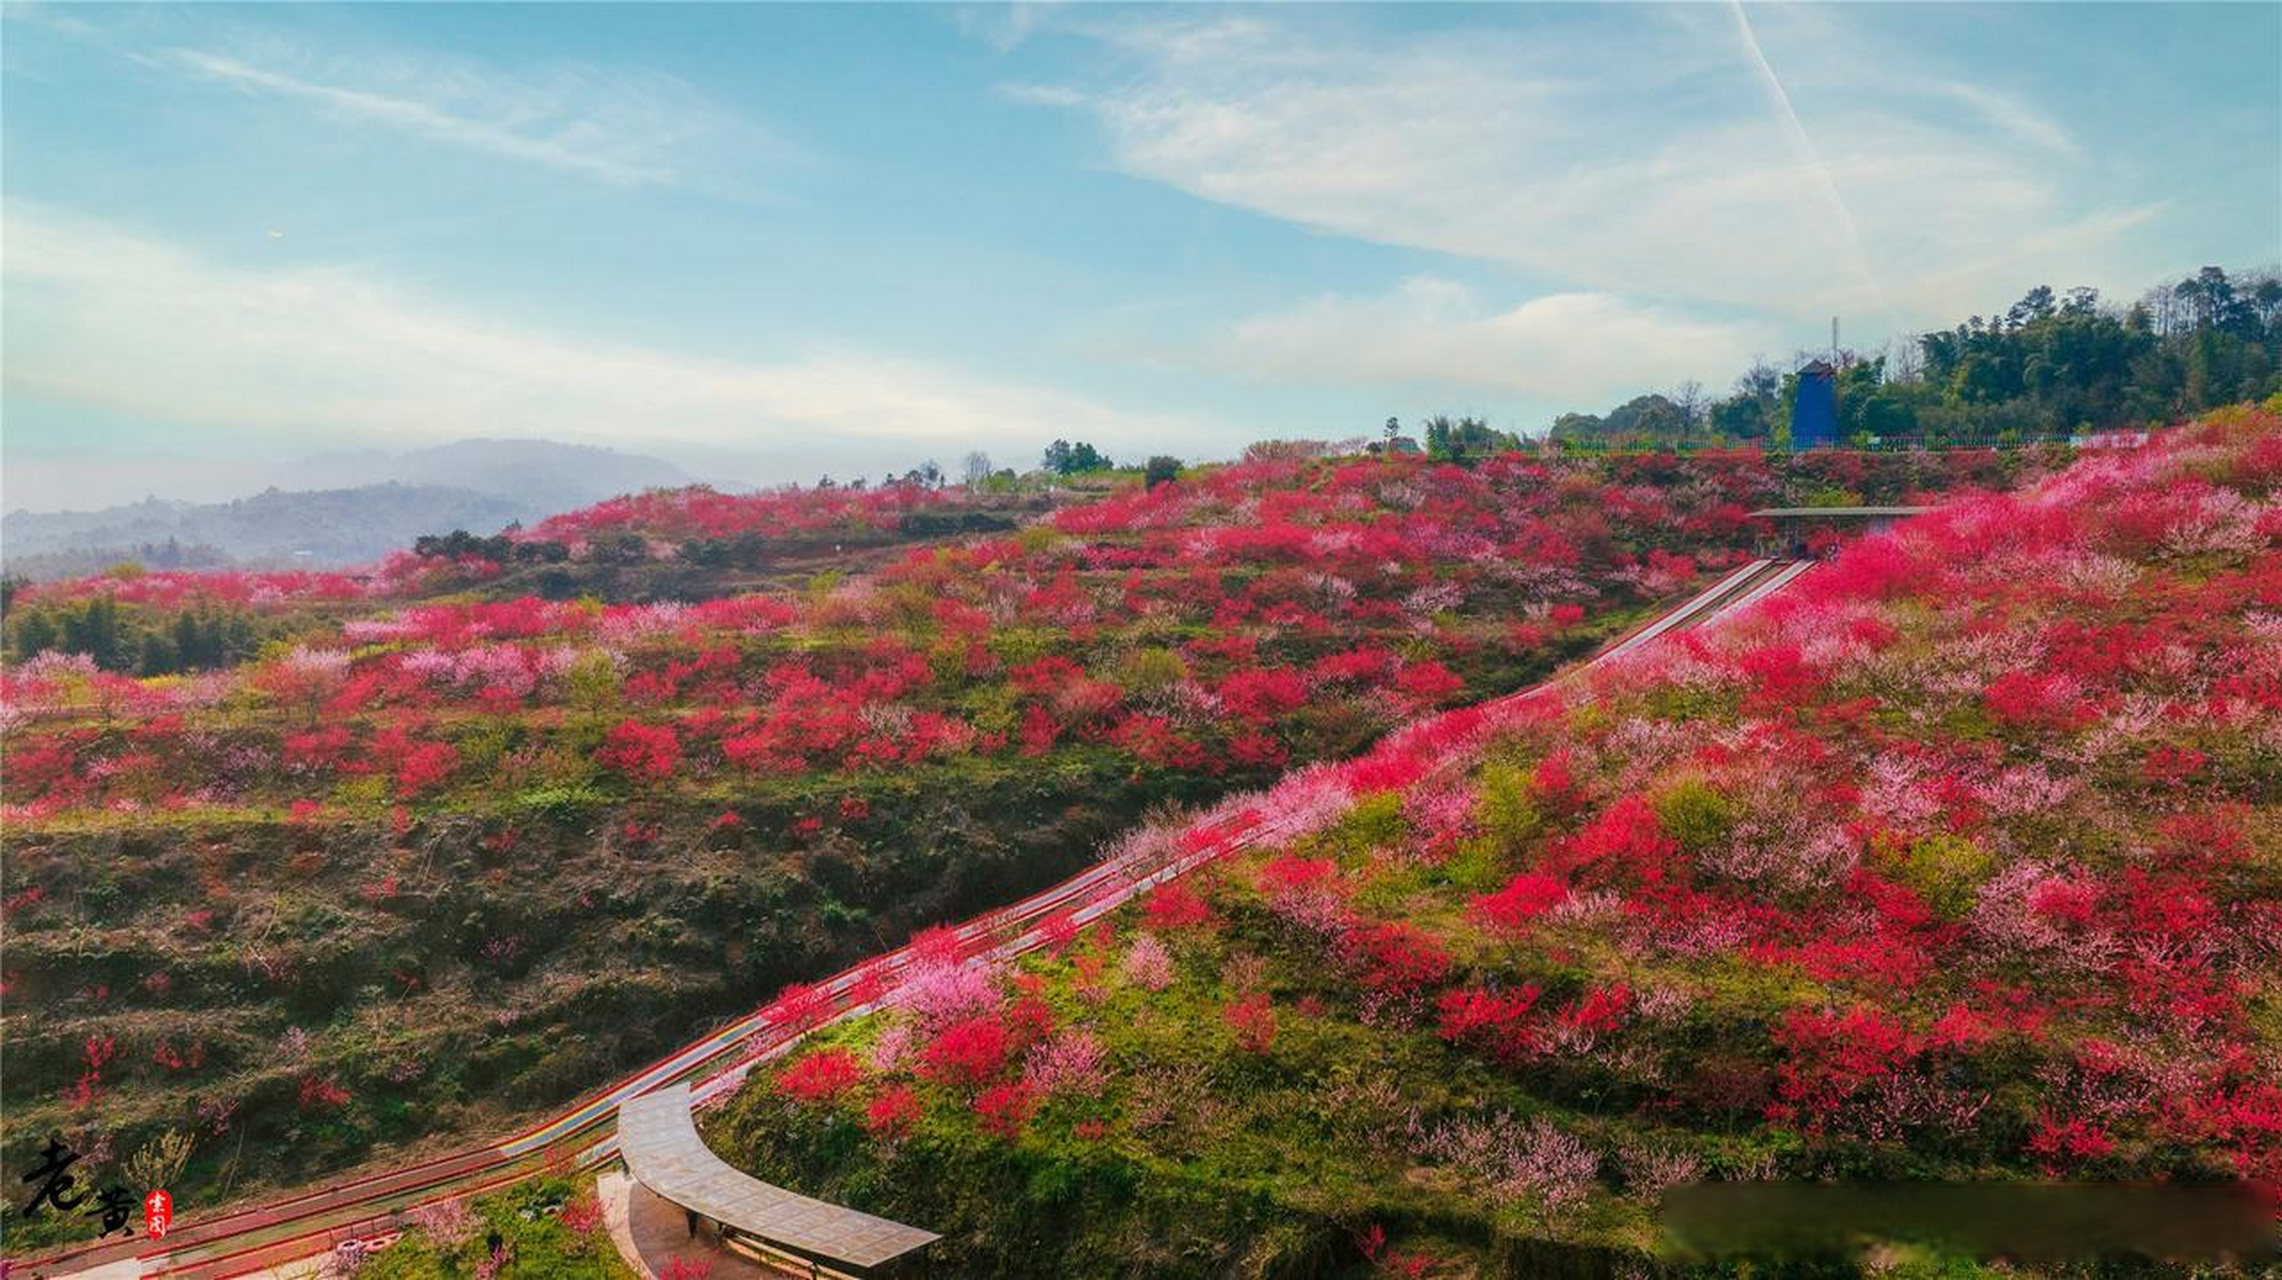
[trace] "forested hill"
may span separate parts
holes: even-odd
[[[2282,276],[2270,269],[2232,274],[2216,266],[2158,286],[2127,306],[2111,305],[2094,289],[2037,287],[2001,311],[1903,341],[1882,354],[1841,352],[1838,381],[1841,436],[1994,441],[2159,425],[2227,404],[2263,398],[2282,389]],[[1763,362],[1744,372],[1726,397],[1713,397],[1697,386],[1638,396],[1602,415],[1566,414],[1552,424],[1555,438],[1570,440],[1781,440],[1787,433],[1796,375]]]

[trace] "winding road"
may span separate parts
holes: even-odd
[[[180,1223],[166,1237],[87,1244],[5,1268],[0,1273],[55,1277],[100,1273],[219,1280],[326,1253],[339,1242],[400,1229],[404,1210],[504,1187],[550,1168],[592,1167],[616,1154],[616,1109],[621,1102],[674,1082],[688,1081],[698,1107],[733,1092],[755,1065],[786,1053],[818,1026],[861,1015],[891,1003],[918,955],[907,945],[815,983],[803,999],[779,1001],[714,1031],[644,1069],[581,1099],[558,1115],[494,1144],[391,1170],[357,1176],[275,1201]],[[961,960],[984,962],[1020,955],[1208,861],[1294,834],[1301,818],[1264,818],[1255,808],[1201,820],[1167,850],[1151,848],[1112,857],[1051,888],[953,927],[951,937]],[[1755,559],[1582,662],[1541,684],[1471,708],[1479,713],[1518,705],[1576,680],[1586,672],[1673,634],[1705,625],[1780,591],[1814,562]]]

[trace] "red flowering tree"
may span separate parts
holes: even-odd
[[[917,1094],[909,1085],[898,1083],[884,1088],[865,1106],[865,1127],[874,1137],[891,1140],[906,1136],[922,1116],[924,1108]]]
[[[1212,921],[1212,909],[1183,882],[1176,881],[1159,888],[1147,898],[1144,913],[1151,927],[1163,930],[1177,930],[1195,928],[1207,925]]]
[[[797,1102],[815,1104],[829,1104],[837,1101],[861,1082],[864,1073],[852,1052],[835,1048],[808,1054],[778,1075],[777,1084],[778,1091]]]
[[[956,1088],[979,1089],[998,1076],[1005,1069],[1013,1044],[1006,1028],[995,1016],[984,1016],[956,1023],[943,1030],[923,1049],[921,1071],[929,1078]]]
[[[596,753],[597,762],[633,781],[651,783],[672,779],[681,758],[681,742],[670,725],[647,725],[628,718],[610,730],[603,745]]]
[[[1891,1015],[1866,1004],[1842,1014],[1797,1008],[1785,1016],[1773,1039],[1786,1055],[1779,1071],[1775,1102],[1768,1109],[1768,1118],[1779,1122],[1799,1124],[1811,1132],[1825,1128],[1857,1094],[1875,1081],[1895,1074],[1915,1055],[1916,1047],[1905,1028]]]
[[[1475,1047],[1503,1061],[1521,1062],[1538,1051],[1538,1031],[1530,1024],[1530,1015],[1541,992],[1535,984],[1527,984],[1510,991],[1493,991],[1475,987],[1457,988],[1444,992],[1437,1002],[1438,1028],[1443,1039]]]
[[[1503,888],[1492,894],[1479,895],[1473,899],[1472,910],[1477,917],[1493,927],[1509,933],[1523,930],[1533,921],[1545,915],[1568,897],[1568,886],[1557,878],[1534,872],[1524,872],[1516,876]]]
[[[1009,1141],[1018,1139],[1036,1109],[1038,1100],[1035,1091],[1022,1081],[997,1083],[981,1091],[975,1099],[973,1106],[980,1127],[985,1133]]]
[[[371,749],[373,758],[383,766],[393,769],[396,795],[401,799],[417,798],[441,785],[460,765],[460,753],[451,743],[415,740],[402,728],[390,727],[376,736]]]
[[[1272,1048],[1277,1030],[1277,1020],[1267,992],[1254,991],[1230,1001],[1223,1009],[1223,1019],[1234,1034],[1238,1048],[1246,1053],[1265,1054]]]
[[[1396,677],[1396,685],[1405,694],[1423,704],[1438,704],[1456,696],[1464,690],[1464,681],[1438,661],[1427,660],[1406,664]]]

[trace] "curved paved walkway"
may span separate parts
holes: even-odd
[[[604,1209],[606,1227],[623,1260],[644,1280],[654,1280],[672,1261],[708,1268],[708,1280],[787,1280],[793,1273],[771,1268],[722,1246],[703,1234],[691,1239],[683,1210],[653,1193],[626,1174],[611,1171],[598,1178],[597,1191]]]

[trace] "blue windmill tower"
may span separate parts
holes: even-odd
[[[1817,358],[1799,370],[1791,426],[1791,447],[1797,451],[1833,446],[1838,440],[1836,369],[1829,363]]]
[[[1814,359],[1798,370],[1796,391],[1791,420],[1791,447],[1796,451],[1836,445],[1839,437],[1837,388],[1836,383],[1838,355],[1838,319],[1832,318],[1832,352],[1830,361]]]

